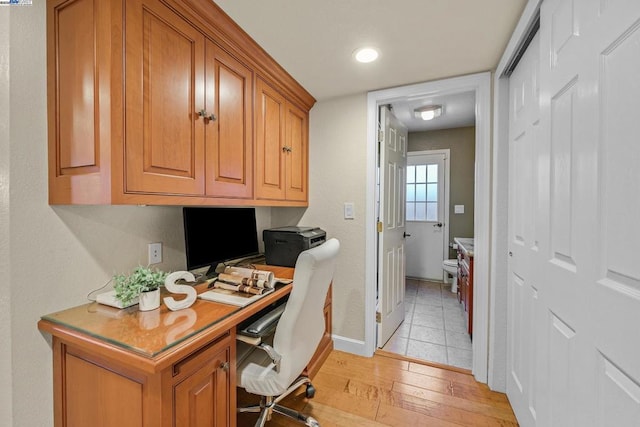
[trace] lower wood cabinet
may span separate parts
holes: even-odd
[[[332,286],[330,286],[327,295],[324,308],[325,328],[324,334],[318,347],[309,364],[306,369],[306,373],[313,379],[333,349],[333,342],[331,333],[332,329]]]
[[[54,393],[55,401],[55,426],[108,426],[137,427],[145,425],[145,419],[159,421],[159,415],[149,413],[148,405],[143,397],[149,386],[149,379],[146,375],[134,372],[122,366],[116,366],[97,356],[59,342],[54,336],[54,354],[60,357],[54,357],[54,382],[58,393]]]
[[[133,365],[83,349],[71,343],[62,341],[54,335],[54,413],[56,426],[138,427],[180,426],[191,427],[234,426],[236,422],[235,407],[235,333],[228,331],[209,344],[158,372],[147,372],[138,369]]]
[[[165,427],[236,426],[236,328],[238,324],[289,293],[293,285],[286,285],[238,312],[226,305],[199,300],[187,310],[171,313],[165,306],[155,312],[139,312],[135,309],[118,310],[92,303],[44,316],[38,324],[40,331],[52,334],[53,369],[54,423],[55,427]],[[305,372],[313,378],[333,349],[331,334],[331,312],[332,294],[330,286],[324,305],[325,333]],[[261,266],[272,271],[279,277],[293,278],[292,268]]]
[[[458,251],[458,287],[459,299],[463,306],[465,318],[465,323],[469,334],[472,335],[473,331],[473,257],[462,251]]]
[[[235,384],[231,385],[231,365],[236,356],[232,356],[232,347],[228,339],[224,339],[219,342],[198,351],[193,355],[173,366],[171,373],[173,378],[166,380],[171,383],[175,423],[175,427],[205,427],[216,426],[225,427],[235,423],[235,402],[232,398],[235,394]],[[182,365],[191,365],[182,371]]]

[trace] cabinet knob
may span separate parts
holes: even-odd
[[[287,146],[283,146],[282,150],[283,152],[288,153],[292,152],[292,148]]]
[[[224,362],[222,363],[221,363],[219,368],[224,371],[227,372],[229,371],[229,362]]]
[[[199,116],[205,118],[206,120],[215,121],[216,119],[216,118],[215,114],[208,114],[208,112],[204,109],[203,109],[198,112],[198,114]]]

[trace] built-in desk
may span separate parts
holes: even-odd
[[[235,338],[237,325],[260,310],[289,294],[293,285],[279,286],[274,292],[243,308],[198,299],[190,308],[171,313],[165,306],[150,312],[140,312],[136,306],[121,310],[93,303],[83,305],[43,316],[38,325],[39,329],[52,335],[54,386],[54,426],[139,426],[152,427],[163,426],[236,425],[236,391]],[[325,306],[326,328],[325,335],[308,369],[310,375],[314,375],[333,348],[331,333],[331,289]],[[273,271],[278,278],[293,278],[293,268],[257,266]],[[206,285],[199,285],[198,292],[206,291]]]

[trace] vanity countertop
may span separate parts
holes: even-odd
[[[474,238],[468,238],[454,237],[454,242],[458,244],[459,248],[469,256],[472,257],[474,256]]]

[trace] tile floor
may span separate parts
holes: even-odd
[[[472,368],[472,349],[470,337],[466,331],[462,306],[458,302],[456,294],[451,292],[451,285],[435,282],[406,278],[405,319],[383,348],[384,350],[424,360],[468,369]]]

